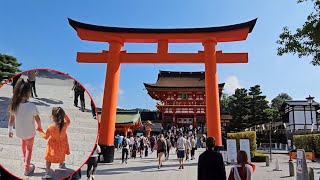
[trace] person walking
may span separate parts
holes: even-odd
[[[148,157],[149,148],[150,144],[147,138],[145,138],[145,143],[144,141],[145,149],[145,153],[144,151],[145,157]]]
[[[255,165],[249,162],[248,161],[248,157],[246,152],[242,150],[240,150],[237,154],[237,161],[238,165],[237,165],[231,169],[230,174],[228,180],[251,180],[252,173],[255,171],[256,167]]]
[[[51,177],[50,172],[50,168],[52,163],[59,163],[59,168],[63,169],[67,169],[66,168],[64,161],[65,161],[65,156],[70,154],[70,152],[67,134],[67,129],[70,124],[70,120],[68,116],[66,115],[64,110],[60,107],[54,107],[52,110],[52,116],[53,124],[49,124],[47,131],[45,132],[40,128],[37,129],[42,137],[47,140],[48,138],[48,143],[46,147],[45,155],[46,165],[46,172],[44,178],[46,179],[50,179]]]
[[[186,140],[183,136],[181,132],[179,135],[179,138],[177,140],[177,144],[176,148],[177,154],[179,161],[179,169],[184,169],[184,161],[186,149]]]
[[[131,135],[129,140],[130,140],[129,148],[130,154],[130,158],[132,158],[132,154],[133,146],[135,141],[133,135]]]
[[[206,138],[206,144],[207,150],[204,152],[199,156],[198,165],[198,180],[213,180],[211,179],[220,180],[226,180],[226,173],[222,155],[220,153],[216,152],[213,150],[215,146],[215,140],[213,137],[210,137]]]
[[[136,154],[138,150],[138,145],[137,138],[134,138],[134,143],[132,149],[132,158],[135,159],[136,158]]]
[[[84,112],[85,106],[85,101],[84,94],[85,90],[81,84],[75,80],[74,79],[74,84],[72,88],[73,91],[74,89],[74,106],[77,107],[78,107],[78,99],[80,95],[80,107],[81,105],[80,109],[83,113]]]
[[[38,97],[37,93],[36,92],[36,85],[35,87],[36,79],[36,74],[38,74],[38,71],[36,70],[31,70],[27,72],[28,77],[27,81],[28,79],[28,81],[31,85],[33,92],[32,94],[31,92],[32,97]]]
[[[164,138],[163,134],[160,134],[159,139],[157,141],[157,146],[158,162],[158,169],[163,166],[162,161],[163,154],[165,153],[166,149],[166,142]]]
[[[93,179],[95,179],[94,175],[95,175],[97,169],[98,163],[98,157],[100,152],[101,154],[101,149],[99,145],[97,144],[96,143],[94,150],[92,154],[87,162],[87,176],[88,180]]]
[[[191,149],[191,146],[190,137],[185,136],[187,137],[185,137],[186,141],[186,160],[190,161],[189,160],[190,153]]]
[[[166,145],[167,143],[166,150],[166,159],[164,160],[169,160],[169,156],[172,145],[169,137],[167,137],[166,140]]]
[[[191,160],[195,159],[195,156],[194,158],[195,154],[195,150],[197,149],[196,142],[194,136],[191,136],[191,141],[190,139],[191,147]]]
[[[94,103],[92,99],[91,100],[91,107],[92,115],[94,119],[98,119],[96,117],[96,111]]]
[[[150,138],[151,152],[152,154],[154,150],[155,141],[155,137],[153,134]]]
[[[122,141],[122,163],[124,163],[124,161],[127,165],[128,154],[130,141],[125,135]],[[125,159],[124,157],[125,155]]]
[[[35,121],[37,124],[38,128],[42,128],[38,110],[34,103],[27,102],[31,95],[31,85],[23,80],[24,79],[19,79],[14,87],[13,96],[9,106],[9,113],[8,134],[9,138],[13,138],[13,127],[15,123],[16,136],[21,139],[21,143],[24,165],[24,176],[28,176],[35,170],[35,166],[29,162],[31,161],[34,139],[36,134]]]
[[[145,145],[145,139],[143,138],[145,138],[142,134],[140,137],[140,157],[141,159],[144,153]]]

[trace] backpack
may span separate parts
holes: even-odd
[[[126,147],[128,144],[127,143],[127,139],[125,137],[122,142],[122,147]]]
[[[138,148],[138,143],[135,141],[133,145],[133,150],[137,150]]]

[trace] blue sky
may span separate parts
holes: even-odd
[[[249,52],[249,64],[232,64],[218,65],[219,82],[226,82],[225,92],[230,93],[237,87],[243,87],[248,88],[256,84],[261,85],[262,90],[269,100],[282,92],[286,92],[295,99],[303,99],[309,95],[315,96],[317,100],[320,95],[320,85],[315,79],[320,75],[319,68],[309,64],[311,57],[300,59],[294,55],[276,56],[276,50],[279,45],[275,43],[284,26],[289,26],[291,30],[294,30],[305,22],[307,16],[312,10],[313,6],[310,2],[299,4],[294,0],[285,0],[255,1],[244,0],[240,1],[228,0],[219,2],[208,0],[201,1],[181,0],[174,1],[170,0],[154,1],[147,0],[131,1],[81,1],[77,0],[67,1],[25,1],[12,0],[0,2],[0,52],[15,56],[23,64],[21,69],[26,70],[34,68],[49,68],[68,73],[82,83],[89,91],[98,106],[101,102],[102,93],[106,70],[106,64],[81,64],[76,62],[76,52],[98,52],[108,49],[108,44],[80,40],[75,31],[67,22],[68,17],[81,22],[100,25],[143,28],[185,28],[219,26],[240,23],[258,18],[255,28],[246,41],[240,42],[234,42],[218,44],[217,49],[226,52]],[[137,107],[155,109],[155,101],[150,98],[144,89],[143,82],[151,83],[156,81],[159,70],[194,71],[204,70],[204,65],[192,65],[180,64],[172,65],[160,64],[156,65],[144,64],[136,64],[134,65],[121,65],[121,72],[119,102],[119,107],[126,108],[133,108]],[[169,46],[169,52],[196,52],[203,49],[202,44],[176,44]],[[132,52],[156,52],[156,44],[126,44],[123,49]]]

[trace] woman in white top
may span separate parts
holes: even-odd
[[[32,153],[33,148],[34,138],[36,134],[35,121],[39,129],[42,129],[41,123],[38,110],[34,104],[28,101],[31,95],[31,86],[27,81],[26,83],[23,79],[19,79],[13,90],[13,96],[11,102],[9,106],[9,113],[10,115],[8,128],[9,130],[9,137],[12,138],[13,136],[13,126],[15,122],[16,134],[17,137],[21,138],[21,142],[24,164],[25,162],[24,169],[24,175],[28,176],[34,171],[35,167],[33,164],[30,164]]]
[[[92,154],[87,162],[87,176],[88,180],[90,179],[94,179],[94,176],[96,172],[98,164],[98,157],[100,152],[101,154],[101,150],[99,145],[97,144],[96,144],[93,152],[92,153]],[[92,168],[93,166],[93,170]]]

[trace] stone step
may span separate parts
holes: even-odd
[[[22,178],[28,180],[41,180],[42,178],[45,174],[45,162],[44,160],[40,162],[32,161],[36,168],[32,176],[24,176],[23,171],[23,167],[24,165],[22,161],[12,159],[14,160],[9,160],[4,164],[2,164],[5,168],[7,170],[11,173],[20,178]],[[66,164],[67,169],[59,169],[59,165],[57,164],[52,164],[51,166],[51,170],[52,180],[58,180],[67,176],[68,176],[78,169],[82,164],[79,166],[70,165]]]

